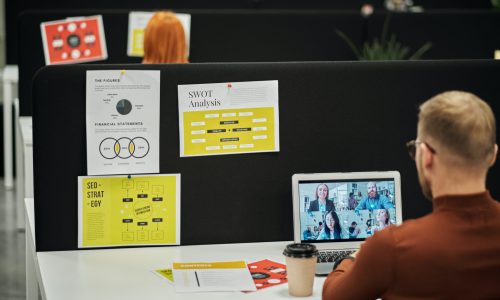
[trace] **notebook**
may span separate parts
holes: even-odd
[[[398,171],[378,171],[376,172],[329,173],[297,174],[292,175],[294,234],[294,242],[315,244],[320,252],[316,272],[318,276],[327,275],[331,272],[336,259],[347,255],[358,249],[364,240],[372,235],[377,231],[394,224],[401,224],[402,218],[400,175]]]

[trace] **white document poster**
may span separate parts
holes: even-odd
[[[251,82],[242,82],[184,85],[178,85],[180,152],[180,157],[261,152],[279,152],[279,117],[278,94],[278,81],[253,81]]]
[[[124,174],[159,173],[159,128],[160,94],[160,71],[118,70],[109,70],[107,71],[87,71],[86,92],[86,122],[88,175]]]
[[[127,55],[134,57],[142,57],[144,54],[143,50],[143,46],[144,30],[148,23],[154,12],[134,12],[129,12],[128,34]],[[177,17],[183,26],[187,45],[188,58],[189,56],[190,35],[191,19],[191,14],[186,14],[176,13]]]
[[[174,284],[177,292],[201,292],[224,291],[255,291],[257,290],[251,274],[245,261],[226,261],[222,262],[173,262],[173,273]]]

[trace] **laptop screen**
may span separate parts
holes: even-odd
[[[302,242],[312,242],[316,243],[329,242],[362,241],[376,232],[392,224],[397,224],[396,217],[396,205],[395,180],[390,178],[378,179],[330,180],[299,180],[298,184],[300,229]]]

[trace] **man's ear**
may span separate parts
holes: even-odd
[[[418,146],[420,146],[422,162],[422,164],[425,168],[429,168],[433,166],[434,162],[434,155],[427,145],[424,143],[422,143]]]
[[[489,167],[493,166],[496,161],[497,156],[498,152],[498,145],[496,144],[495,143],[494,148],[493,155],[489,165]]]

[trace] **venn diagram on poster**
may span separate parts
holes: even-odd
[[[133,157],[136,158],[141,158],[145,157],[148,153],[150,148],[149,143],[145,138],[141,137],[130,138],[126,137],[122,137],[118,139],[109,137],[102,140],[99,147],[100,154],[107,159],[112,159],[117,158],[125,159]]]

